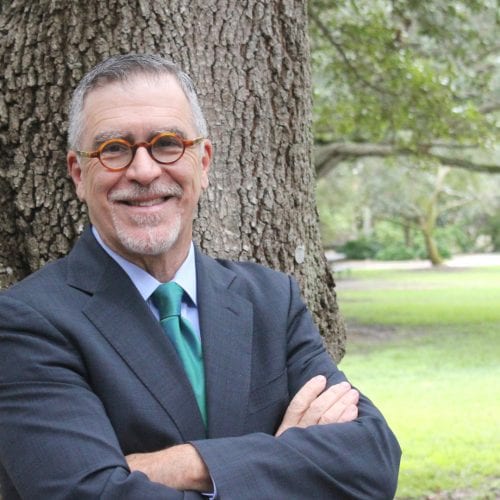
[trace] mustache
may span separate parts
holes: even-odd
[[[177,184],[170,184],[166,185],[159,183],[146,186],[138,185],[133,185],[126,188],[114,190],[109,195],[109,201],[123,201],[134,200],[149,197],[181,197],[183,194],[183,189]]]

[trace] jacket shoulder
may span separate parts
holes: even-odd
[[[216,259],[205,256],[201,256],[198,267],[201,286],[211,283],[217,283],[224,289],[228,289],[253,303],[267,309],[273,305],[288,308],[290,301],[299,298],[300,292],[294,279],[286,274],[253,262],[238,261],[223,259]]]
[[[1,295],[6,296],[19,297],[23,296],[28,298],[31,294],[35,294],[39,297],[41,292],[50,293],[64,284],[66,280],[67,270],[67,256],[44,265],[43,267],[24,278],[20,281],[1,291]]]

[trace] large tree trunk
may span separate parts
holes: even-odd
[[[72,89],[89,68],[110,54],[129,52],[158,52],[175,60],[192,76],[198,88],[215,146],[215,161],[211,175],[211,186],[201,204],[196,225],[196,238],[202,248],[213,256],[254,260],[294,274],[300,281],[307,301],[329,346],[338,359],[343,352],[344,330],[337,308],[333,280],[322,253],[314,196],[315,182],[311,160],[311,117],[309,57],[305,0],[288,0],[232,2],[221,0],[176,1],[132,0],[69,2],[58,0],[14,1],[4,7],[0,23],[1,36],[0,59],[4,76],[0,84],[0,204],[0,278],[3,285],[17,281],[50,260],[66,253],[86,222],[85,210],[75,199],[72,186],[66,174],[65,153],[66,108]]]

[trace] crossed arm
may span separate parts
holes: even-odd
[[[270,350],[281,353],[282,359],[273,360],[287,373],[274,382],[271,410],[278,412],[289,391],[297,395],[290,403],[274,436],[254,424],[248,426],[249,434],[224,436],[193,441],[154,452],[128,455],[126,463],[121,450],[152,449],[157,442],[176,442],[174,438],[166,439],[162,424],[156,424],[164,413],[152,414],[139,408],[128,408],[130,394],[142,390],[140,378],[131,377],[121,362],[109,363],[110,347],[94,341],[98,337],[94,324],[82,322],[76,331],[71,307],[59,307],[53,312],[52,300],[41,304],[37,294],[37,308],[15,297],[4,296],[0,302],[0,356],[2,363],[0,382],[1,433],[0,446],[0,481],[4,482],[5,498],[95,498],[122,499],[129,498],[174,499],[201,498],[197,491],[212,491],[212,478],[222,498],[268,498],[277,487],[284,497],[308,497],[312,486],[318,497],[337,496],[343,498],[390,498],[395,488],[400,451],[396,441],[379,412],[366,398],[353,390],[325,353],[318,335],[314,334],[310,317],[297,298],[287,315],[286,357],[281,350],[282,336],[272,336],[272,346],[263,342],[255,356]],[[89,383],[88,372],[98,384],[99,395]],[[141,401],[157,405],[147,392]],[[274,331],[284,331],[283,325],[267,327]],[[264,414],[268,407],[258,409]]]
[[[297,393],[288,406],[282,421],[275,435],[277,438],[287,430],[293,427],[305,428],[310,426],[336,423],[349,422],[357,418],[359,394],[347,381],[332,386],[325,390],[327,382],[325,376],[319,375],[309,380]],[[140,471],[144,473],[153,481],[178,490],[210,491],[212,487],[209,471],[205,463],[195,447],[190,444],[181,444],[155,452],[131,454],[126,457],[129,468],[133,471]]]

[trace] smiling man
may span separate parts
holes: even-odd
[[[91,223],[68,256],[46,267],[0,295],[0,476],[4,499],[170,499],[214,497],[223,499],[330,498],[392,499],[396,487],[400,455],[399,445],[379,411],[348,382],[327,354],[295,282],[289,277],[254,264],[215,260],[201,253],[192,241],[192,226],[199,198],[208,185],[213,146],[190,77],[159,56],[134,54],[109,58],[86,75],[75,91],[70,110],[68,168],[80,200],[86,203]]]
[[[207,188],[212,148],[210,141],[198,134],[206,135],[206,126],[201,132],[197,129],[188,99],[174,76],[167,73],[155,75],[140,74],[97,88],[86,96],[83,113],[85,118],[77,147],[88,150],[71,149],[68,154],[69,171],[74,181],[78,197],[87,204],[91,222],[107,246],[161,281],[169,281],[185,259],[192,239],[192,222],[201,191]]]

